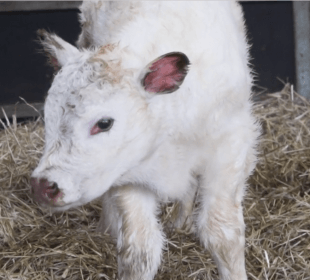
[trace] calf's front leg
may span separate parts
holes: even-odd
[[[245,268],[244,250],[245,242],[245,229],[242,212],[242,207],[240,203],[236,204],[228,198],[222,197],[214,197],[214,202],[206,198],[202,199],[204,200],[203,212],[199,213],[197,225],[198,232],[202,243],[211,253],[217,265],[219,275],[221,280],[246,280],[247,278]]]
[[[103,209],[101,218],[98,226],[98,230],[111,232],[112,236],[117,238],[118,262],[118,279],[123,280],[152,280],[156,273],[160,264],[164,238],[157,216],[158,204],[156,195],[150,191],[141,187],[130,185],[119,187],[115,187],[103,196]]]
[[[232,145],[233,141],[231,141],[224,146],[220,147],[216,150],[213,159],[210,154],[212,164],[207,167],[208,171],[202,177],[199,188],[200,200],[200,210],[197,217],[197,231],[202,243],[209,249],[218,267],[219,275],[221,280],[246,280],[245,259],[244,255],[245,239],[245,226],[243,217],[242,204],[243,196],[246,184],[246,180],[254,166],[255,156],[252,148],[245,145],[238,146]]]

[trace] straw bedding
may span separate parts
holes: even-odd
[[[259,160],[255,173],[250,177],[248,190],[244,202],[244,214],[246,225],[246,266],[249,279],[280,280],[286,279],[303,280],[310,279],[310,121],[310,103],[291,90],[290,84],[280,92],[268,95],[266,99],[257,103],[254,110],[262,124],[263,132],[259,147]],[[100,202],[96,201],[79,208],[56,214],[50,214],[33,203],[29,196],[29,176],[39,160],[44,143],[44,128],[41,120],[19,125],[14,118],[11,124],[6,123],[7,129],[0,131],[0,279],[117,279],[117,261],[114,241],[107,235],[98,234],[94,232],[100,213]],[[168,243],[164,252],[163,261],[156,279],[218,279],[216,268],[208,252],[205,252],[193,234],[183,229],[166,231]],[[176,207],[172,204],[163,207],[162,220],[166,224]]]

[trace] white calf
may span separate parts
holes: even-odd
[[[78,41],[79,50],[56,36],[40,30],[42,42],[53,66],[58,70],[48,94],[45,105],[46,143],[43,155],[38,166],[33,172],[31,181],[34,199],[56,210],[65,210],[88,202],[103,195],[103,210],[98,229],[107,230],[117,239],[119,270],[119,280],[152,280],[159,267],[164,238],[157,216],[159,202],[170,199],[181,202],[181,212],[177,224],[181,226],[190,211],[195,193],[198,187],[200,206],[195,219],[195,229],[202,242],[211,252],[218,266],[220,278],[224,280],[246,280],[244,257],[244,224],[242,210],[242,202],[247,178],[254,168],[255,160],[255,145],[258,134],[258,128],[251,113],[250,95],[252,80],[248,63],[248,51],[241,8],[236,2],[211,1],[179,2],[86,2],[81,7],[81,21],[83,29]]]

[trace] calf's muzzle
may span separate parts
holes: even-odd
[[[63,205],[63,201],[62,200],[63,194],[59,188],[58,187],[57,183],[48,181],[47,179],[43,178],[38,178],[32,177],[30,181],[31,189],[32,196],[35,201],[41,204],[52,206],[59,206]]]

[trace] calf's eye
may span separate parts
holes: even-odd
[[[113,125],[114,121],[113,119],[109,118],[105,118],[101,119],[95,124],[91,130],[90,134],[93,135],[97,134],[101,132],[105,132],[110,130]]]

